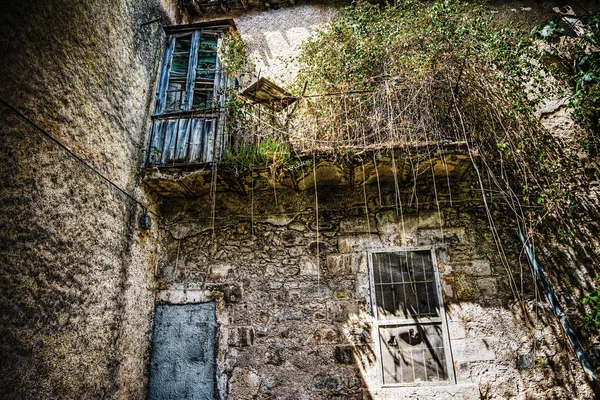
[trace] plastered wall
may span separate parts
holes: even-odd
[[[155,231],[144,232],[137,229],[137,216],[142,210],[4,105],[0,104],[0,355],[0,397],[7,399],[39,399],[144,398],[146,389],[148,343],[153,307],[153,255],[156,251]],[[142,150],[145,142],[153,85],[165,35],[158,24],[139,25],[159,17],[166,22],[175,18],[174,7],[155,1],[76,2],[75,1],[4,1],[0,6],[0,98],[59,140],[122,188],[143,200],[137,182]]]

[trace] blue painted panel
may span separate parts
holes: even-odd
[[[155,323],[150,373],[149,392],[149,399],[155,400],[182,399],[197,400],[216,399],[216,378],[217,332],[218,326],[216,320],[215,303],[203,303],[201,304],[171,305],[157,305],[155,313]]]

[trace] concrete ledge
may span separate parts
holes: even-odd
[[[440,400],[479,400],[481,395],[477,384],[458,384],[456,385],[431,386],[411,387],[404,387],[384,388],[371,391],[372,397],[378,399],[412,399],[427,400],[431,399]]]

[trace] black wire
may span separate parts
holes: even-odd
[[[149,213],[160,219],[160,216],[149,210],[147,205],[145,205],[115,183],[103,174],[93,166],[71,150],[54,136],[42,128],[23,114],[8,103],[4,99],[0,98],[0,102],[20,118],[30,125],[64,150],[70,155],[104,180],[111,186],[130,199],[142,207],[144,211]]]

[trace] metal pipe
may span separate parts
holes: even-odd
[[[588,377],[594,382],[597,383],[597,377],[594,371],[586,357],[577,337],[570,324],[546,276],[541,267],[538,263],[532,250],[529,246],[524,236],[519,228],[515,229],[526,251],[528,257],[540,282],[542,289],[545,294],[548,301],[552,307],[556,316],[559,320],[565,333],[583,368]]]

